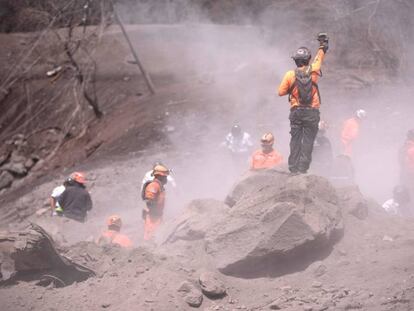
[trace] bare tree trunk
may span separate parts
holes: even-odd
[[[112,3],[113,9],[114,14],[117,22],[119,25],[132,53],[136,63],[138,66],[141,72],[144,77],[146,84],[151,93],[151,94],[155,94],[155,88],[149,75],[146,71],[141,62],[135,49],[132,44],[121,19],[117,11],[116,5]]]

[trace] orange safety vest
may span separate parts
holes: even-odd
[[[164,188],[158,180],[154,179],[154,181],[153,181],[146,186],[145,191],[145,198],[147,202],[151,204],[153,208],[162,209],[164,208],[165,202],[165,192]]]
[[[410,174],[414,175],[414,141],[408,141],[407,143],[407,147],[405,157],[405,161],[407,169]]]
[[[343,151],[345,155],[351,156],[352,154],[352,144],[354,140],[358,137],[359,133],[359,129],[360,125],[358,120],[354,117],[345,121],[342,130],[341,135],[341,139],[343,146]]]
[[[133,244],[131,240],[125,235],[113,230],[107,230],[102,233],[101,237],[113,244],[117,244],[121,246],[121,247],[130,248],[134,245]]]
[[[270,152],[268,153],[264,153],[261,149],[254,152],[251,159],[251,164],[250,168],[253,170],[263,169],[267,169],[275,167],[279,165],[283,162],[283,158],[282,155],[275,150],[274,149]]]
[[[299,106],[297,99],[299,97],[299,93],[296,87],[294,87],[295,77],[295,71],[290,69],[285,75],[279,87],[278,93],[280,97],[281,96],[288,95],[291,90],[290,102],[291,108]],[[311,74],[312,82],[316,84],[318,80],[321,75],[321,67],[323,59],[325,54],[322,49],[319,49],[315,58],[311,66],[312,70]],[[317,87],[313,85],[312,90],[312,100],[311,107],[316,109],[320,108],[320,102],[319,93]]]
[[[145,187],[145,198],[147,202],[147,205],[150,211],[146,214],[144,222],[144,240],[151,240],[153,237],[155,232],[161,224],[162,220],[163,211],[165,204],[165,192],[164,188],[158,180],[155,179]]]

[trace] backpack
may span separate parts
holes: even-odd
[[[289,91],[289,101],[293,90],[296,87],[298,91],[298,98],[296,98],[300,106],[311,106],[313,98],[312,90],[315,85],[319,99],[320,97],[318,86],[315,82],[312,81],[312,66],[307,66],[305,70],[302,70],[298,68],[295,71],[295,81],[290,90]]]
[[[160,184],[162,190],[163,189],[164,189],[162,185],[160,183],[157,179],[152,179],[154,180],[150,180],[146,181],[142,187],[141,192],[141,198],[143,201],[147,201],[145,200],[147,199],[145,195],[146,188],[149,184],[153,182],[158,182],[156,183]]]
[[[141,198],[144,202],[146,199],[145,194],[146,188],[149,184],[153,182],[153,180],[150,180],[146,181],[142,187],[141,192]]]

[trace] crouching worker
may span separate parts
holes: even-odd
[[[155,232],[160,225],[162,221],[163,214],[165,201],[165,189],[164,187],[167,183],[167,178],[169,174],[169,169],[163,165],[155,165],[153,172],[154,179],[150,181],[145,184],[142,190],[142,199],[146,202],[146,206],[144,207],[142,215],[144,222],[144,240],[151,240],[153,237]]]
[[[61,195],[65,190],[67,185],[71,183],[71,178],[69,177],[64,181],[62,185],[55,187],[52,192],[50,199],[51,215],[54,216],[63,216],[63,210],[59,203],[59,198]]]
[[[85,222],[87,217],[87,213],[92,209],[92,201],[89,193],[86,189],[86,181],[85,174],[80,172],[73,172],[70,176],[65,186],[65,190],[63,192],[59,197],[58,202],[60,206],[63,210],[63,216],[81,222]]]
[[[256,170],[273,168],[279,165],[283,162],[283,157],[278,151],[273,148],[274,142],[274,137],[272,133],[267,133],[262,136],[261,141],[261,149],[254,152],[253,156],[252,154],[250,169],[252,170]]]
[[[97,242],[99,245],[112,244],[116,244],[122,247],[127,248],[131,248],[133,245],[131,240],[125,235],[120,233],[122,225],[122,219],[117,215],[111,215],[107,220],[107,230],[103,232]]]

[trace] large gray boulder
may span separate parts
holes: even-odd
[[[341,207],[336,192],[327,179],[312,175],[304,175],[292,176],[286,172],[273,170],[256,172],[248,172],[234,188],[225,200],[226,204],[216,200],[196,200],[189,205],[183,214],[167,226],[167,232],[162,243],[171,245],[167,249],[187,253],[193,251],[192,255],[185,257],[199,256],[201,260],[208,260],[210,264],[224,274],[243,277],[275,276],[306,268],[310,264],[327,256],[343,230]]]
[[[233,204],[231,210],[209,230],[206,236],[206,251],[214,260],[218,269],[225,274],[244,276],[251,276],[270,273],[283,274],[288,268],[297,269],[325,255],[342,231],[342,218],[335,189],[331,185],[325,178],[312,175],[305,175],[291,176],[285,173],[270,170],[247,176],[238,184],[229,196]]]

